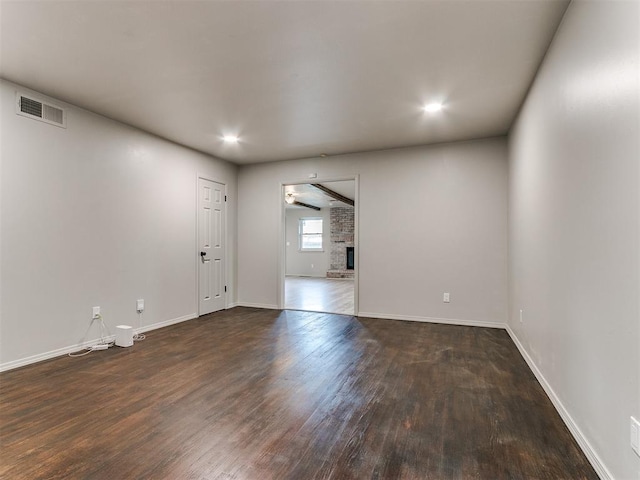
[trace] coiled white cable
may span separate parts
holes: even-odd
[[[140,333],[136,333],[133,337],[134,342],[135,341],[141,341],[145,339],[146,337],[145,335]],[[138,329],[142,328],[141,327],[142,321],[142,311],[138,311],[139,316],[138,321]]]
[[[96,314],[92,319],[92,324],[94,320],[99,320],[100,338],[101,340],[99,344],[91,346],[86,347],[85,349],[78,352],[70,352],[67,356],[74,357],[78,357],[86,355],[94,351],[98,350],[97,346],[102,346],[106,345],[108,348],[114,345],[114,342],[110,342],[107,340],[110,335],[109,331],[104,322],[103,318],[101,314]]]

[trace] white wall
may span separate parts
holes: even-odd
[[[288,208],[286,211],[286,241],[289,244],[285,246],[286,264],[286,274],[294,276],[325,277],[329,266],[330,247],[329,243],[330,239],[330,227],[329,208],[324,208],[320,211],[316,211],[308,209]],[[324,251],[320,252],[301,252],[299,249],[299,241],[298,237],[299,225],[299,219],[306,217],[323,217],[323,241]]]
[[[4,81],[0,85],[1,129],[1,210],[0,263],[1,271],[0,364],[5,368],[98,336],[96,330],[86,333],[90,322],[92,306],[101,306],[103,315],[113,334],[117,324],[137,325],[135,300],[145,298],[144,326],[196,316],[196,177],[199,172],[229,185],[227,282],[231,289],[229,303],[235,302],[236,167],[78,108],[53,100],[67,111],[67,129],[61,128],[15,115],[15,92],[32,93]]]
[[[640,200],[639,41],[638,2],[574,1],[568,10],[510,136],[510,327],[568,416],[599,457],[601,475],[622,479],[640,479],[640,460],[629,447],[629,416],[640,418]],[[519,309],[524,310],[523,323],[519,322]]]
[[[313,159],[243,166],[239,172],[238,238],[238,263],[239,303],[276,307],[279,301],[278,276],[281,212],[280,184],[305,181],[310,173],[317,173],[319,181],[359,176],[359,262],[360,314],[400,318],[426,319],[431,318],[498,324],[506,322],[507,308],[507,152],[506,137],[486,140],[347,155],[323,159]],[[445,291],[451,293],[451,304],[444,304],[441,297]]]

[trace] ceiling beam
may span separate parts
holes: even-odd
[[[354,206],[355,203],[354,200],[348,198],[326,187],[321,184],[310,184],[313,186],[322,191],[334,199],[342,202],[349,205]]]
[[[316,206],[301,202],[297,201],[295,201],[294,200],[293,205],[297,205],[311,209],[318,211],[322,210],[321,209],[321,208]]]

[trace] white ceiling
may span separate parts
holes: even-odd
[[[506,134],[568,4],[568,0],[322,1],[65,1],[1,1],[0,6],[0,74],[3,78],[140,128],[195,149],[241,164],[477,138]],[[442,114],[424,114],[421,105],[434,99],[446,102]],[[239,134],[241,143],[229,146],[221,141],[222,134]]]

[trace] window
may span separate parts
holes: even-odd
[[[300,251],[323,251],[323,219],[320,217],[307,217],[299,219],[299,247]]]

